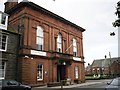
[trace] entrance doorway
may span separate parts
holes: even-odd
[[[57,68],[57,82],[61,82],[60,81],[65,79],[66,77],[66,65],[58,65]]]

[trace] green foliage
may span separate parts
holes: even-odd
[[[87,80],[99,80],[100,78],[99,77],[87,76],[84,78]]]
[[[119,28],[120,24],[120,19],[116,20],[114,23],[113,21],[113,26],[116,27],[118,26]]]
[[[111,77],[107,76],[103,76],[97,77],[89,76],[85,76],[85,79],[88,80],[96,80],[105,79],[109,79]]]
[[[117,4],[115,15],[116,14],[118,18],[118,20],[114,20],[116,21],[112,23],[114,27],[120,27],[120,0]]]

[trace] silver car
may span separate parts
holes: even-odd
[[[0,80],[0,90],[31,90],[31,87],[27,85],[24,85],[14,80]]]
[[[109,85],[104,89],[107,90],[120,90],[120,77],[113,79],[111,82],[107,83]]]

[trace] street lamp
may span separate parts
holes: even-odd
[[[102,76],[104,76],[104,67],[102,67]]]
[[[115,36],[115,32],[110,32],[110,36]]]
[[[105,56],[105,61],[107,57],[105,54],[104,58]]]
[[[105,68],[106,68],[105,65],[102,66],[103,70],[103,75],[105,76],[106,75]],[[105,64],[107,56],[105,54],[104,58],[105,56],[104,62]]]

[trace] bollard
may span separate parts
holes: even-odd
[[[63,89],[63,81],[61,79],[61,90]]]

